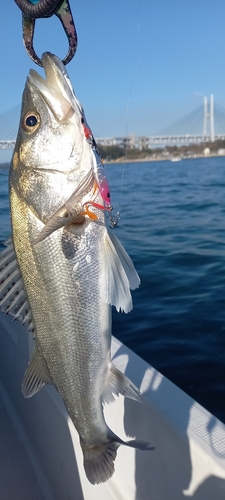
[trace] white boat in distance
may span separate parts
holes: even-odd
[[[171,157],[171,162],[177,162],[182,161],[183,157],[178,155],[176,156]]]
[[[115,464],[115,475],[106,483],[94,486],[90,484],[85,475],[82,462],[82,454],[77,433],[58,394],[52,386],[46,387],[29,400],[23,398],[20,388],[24,372],[33,347],[33,341],[23,326],[0,313],[0,350],[1,354],[0,373],[0,423],[1,437],[0,500],[180,500],[184,499],[205,500],[225,500],[225,426],[217,419],[152,367],[113,337],[112,344],[113,362],[142,390],[144,401],[143,405],[119,396],[115,403],[105,406],[105,415],[110,428],[123,439],[127,436],[150,441],[155,450],[142,452],[122,445],[119,449]]]

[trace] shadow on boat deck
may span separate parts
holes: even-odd
[[[186,394],[164,377],[152,367],[146,368],[147,364],[140,360],[136,370],[134,368],[138,361],[137,357],[122,344],[117,351],[115,358],[121,355],[125,355],[129,352],[129,359],[125,373],[141,391],[144,400],[148,400],[148,405],[140,404],[138,411],[133,407],[138,403],[125,398],[124,428],[127,435],[138,439],[151,441],[151,445],[155,447],[155,451],[150,452],[147,461],[145,456],[146,452],[135,451],[135,470],[136,500],[180,500],[190,498],[194,500],[225,500],[225,464],[223,461],[223,471],[219,470],[221,466],[213,469],[212,464],[208,465],[208,457],[202,451],[202,464],[198,464],[199,458],[195,449],[196,444],[190,431],[195,431],[197,441],[199,436],[203,439],[215,458],[225,459],[225,437],[224,426],[215,417],[211,415]],[[221,435],[217,433],[221,424]],[[213,472],[218,472],[218,476],[213,474]]]
[[[29,356],[30,346],[26,330],[18,323],[12,323],[10,318],[0,314],[0,405],[0,428],[1,436],[0,457],[1,461],[0,480],[0,500],[28,500],[101,500],[180,500],[188,498],[195,500],[225,500],[225,426],[172,383],[117,340],[113,339],[114,362],[143,392],[144,405],[128,399],[118,398],[114,405],[106,405],[107,417],[111,417],[112,430],[122,437],[124,416],[124,426],[126,434],[151,443],[155,450],[142,452],[123,446],[119,448],[115,464],[115,474],[109,481],[101,485],[93,486],[87,481],[82,464],[82,455],[77,434],[67,414],[60,397],[53,387],[43,389],[31,399],[25,400],[21,393],[20,386]]]
[[[38,483],[37,477],[35,473],[29,456],[25,448],[24,437],[24,431],[21,432],[21,427],[15,413],[14,413],[13,417],[20,429],[20,435],[12,424],[7,408],[9,409],[10,403],[6,393],[1,383],[0,384],[0,434],[1,438],[0,455],[0,498],[6,500],[16,499],[17,500],[23,500],[27,498],[34,500],[45,500]],[[30,446],[30,452],[31,453],[35,462],[35,457]]]
[[[76,492],[76,500],[83,500],[83,496],[74,449],[68,425],[68,418],[66,410],[62,404],[61,399],[53,387],[41,391],[29,399],[24,399],[21,392],[21,384],[29,355],[28,351],[27,332],[18,322],[12,323],[11,317],[5,317],[1,312],[0,323],[0,352],[2,353],[0,367],[0,402],[1,406],[0,419],[1,444],[0,449],[1,466],[0,479],[0,500],[25,500],[29,499],[36,500],[64,500],[71,498],[71,491]],[[55,411],[58,400],[59,411]],[[49,397],[49,391],[53,394],[53,398]],[[12,494],[13,488],[16,488],[16,493]],[[4,383],[8,390],[4,389]],[[3,454],[6,458],[5,464]]]

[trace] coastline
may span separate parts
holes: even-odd
[[[168,161],[172,162],[177,163],[183,160],[202,158],[206,158],[204,159],[215,157],[225,157],[225,154],[222,155],[214,154],[213,153],[208,155],[200,154],[191,155],[179,157],[180,158],[176,160],[176,156],[169,155],[171,156],[157,155],[156,157],[148,156],[150,157],[130,159],[129,158],[124,156],[114,160],[104,160],[104,164],[110,164],[131,163],[139,163],[144,162],[142,163]]]
[[[153,156],[149,156],[142,158],[133,158],[131,159],[127,157],[121,157],[117,159],[111,160],[104,160],[103,163],[106,164],[137,163],[160,162],[165,161],[169,161],[173,163],[178,163],[183,160],[202,158],[206,159],[208,158],[217,157],[215,158],[221,157],[225,157],[225,154],[212,153],[207,155],[201,154],[197,154],[185,156],[185,155],[181,156],[177,155],[178,157],[170,155],[168,156],[163,155],[159,155],[152,157]],[[10,162],[3,162],[5,163],[0,163],[0,168],[1,170],[9,168]]]

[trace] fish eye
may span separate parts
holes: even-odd
[[[32,132],[36,131],[40,124],[40,117],[38,113],[32,111],[32,112],[25,113],[27,114],[23,117],[22,124],[22,126],[25,132],[30,133],[34,133]]]
[[[81,117],[81,123],[84,124],[84,119],[85,118]]]
[[[37,124],[37,120],[36,116],[32,115],[27,117],[25,123],[27,124],[25,125],[29,127],[33,127]]]

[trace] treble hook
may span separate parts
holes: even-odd
[[[63,61],[64,65],[69,63],[75,55],[77,47],[77,34],[70,7],[68,0],[15,0],[16,3],[22,11],[23,42],[26,50],[29,56],[34,62],[40,66],[43,66],[41,59],[37,55],[34,49],[33,44],[35,21],[38,18],[49,17],[55,14],[61,22],[69,42],[69,49],[67,54]]]

